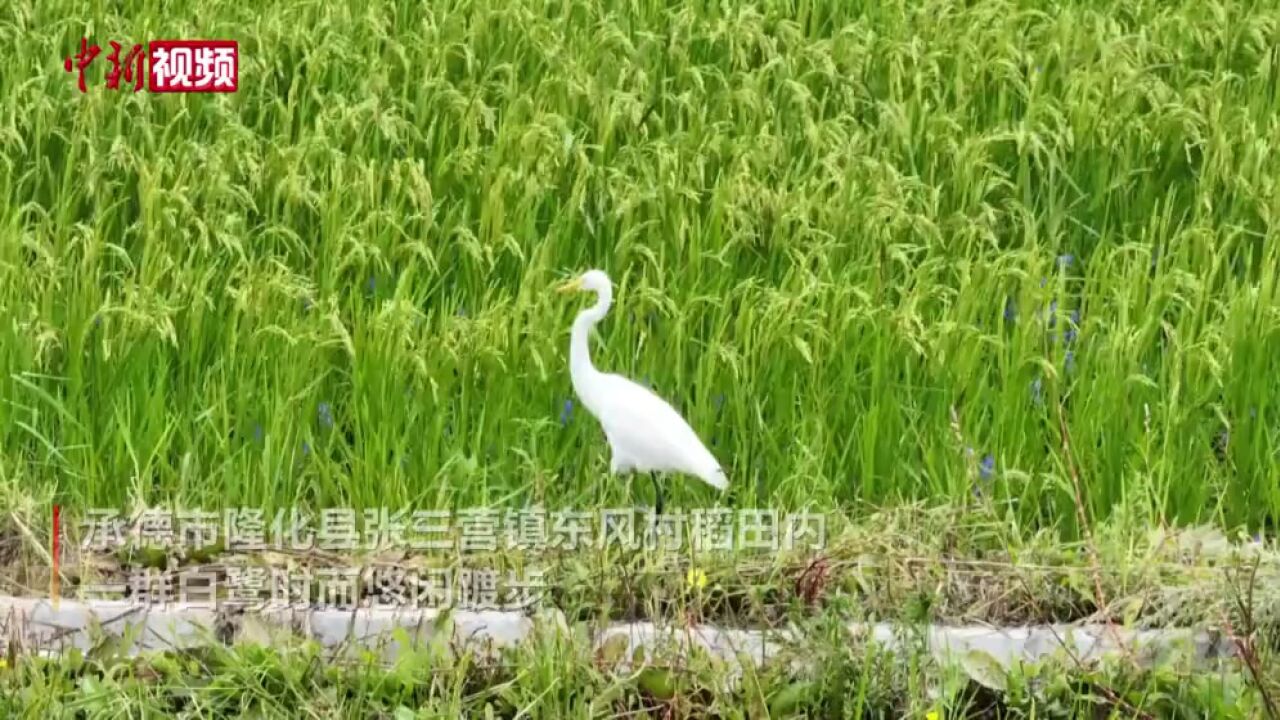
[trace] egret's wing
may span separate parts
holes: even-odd
[[[718,463],[683,417],[668,403],[648,389],[622,376],[610,374],[606,376],[608,384],[606,391],[601,394],[606,401],[599,418],[610,437],[639,468],[690,473],[717,487],[724,487],[723,474]]]

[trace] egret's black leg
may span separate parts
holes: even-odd
[[[656,477],[656,473],[652,472],[649,475],[655,491],[655,516],[661,516],[663,508],[664,500],[662,491]]]

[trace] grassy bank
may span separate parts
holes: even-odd
[[[336,663],[315,643],[159,652],[140,658],[125,657],[118,645],[105,643],[52,660],[26,659],[0,668],[0,709],[9,717],[381,718],[403,720],[443,717],[528,718],[739,718],[780,717],[864,718],[1046,717],[1051,718],[1262,717],[1266,700],[1246,676],[1233,670],[1200,673],[1180,664],[1148,672],[1117,662],[1063,668],[1060,664],[1030,665],[1010,674],[998,672],[975,653],[960,667],[942,668],[908,649],[897,655],[853,642],[834,624],[825,635],[817,628],[806,647],[785,654],[810,664],[807,672],[792,670],[786,658],[727,680],[724,664],[707,655],[676,656],[659,649],[629,659],[609,645],[596,648],[581,633],[542,630],[527,644],[482,661],[470,655],[456,661],[441,644],[405,654],[389,666],[370,656]]]

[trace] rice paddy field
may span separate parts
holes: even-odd
[[[0,549],[14,594],[46,592],[52,504],[76,520],[95,508],[307,510],[625,508],[655,501],[647,478],[610,478],[606,439],[569,384],[568,327],[586,300],[550,288],[592,267],[612,276],[616,303],[592,340],[595,365],[647,383],[683,413],[724,467],[731,487],[722,495],[690,478],[665,479],[668,506],[822,513],[828,518],[822,610],[796,577],[812,557],[698,560],[714,582],[757,600],[679,607],[723,622],[848,613],[896,619],[1006,621],[1191,617],[1244,634],[1262,617],[1244,664],[1225,672],[1142,675],[1078,668],[1048,681],[936,685],[938,671],[873,661],[839,641],[815,642],[825,673],[814,680],[759,676],[733,692],[706,690],[691,669],[678,690],[605,674],[589,651],[551,638],[491,669],[418,658],[393,668],[325,666],[306,650],[246,649],[144,661],[97,655],[0,664],[0,707],[13,717],[962,717],[1275,717],[1280,681],[1271,659],[1280,643],[1280,584],[1250,586],[1250,607],[1222,593],[1234,584],[1160,543],[1193,532],[1198,547],[1274,547],[1280,512],[1280,6],[1243,0],[1094,2],[785,0],[692,3],[517,0],[231,2],[15,0],[0,12],[0,368]],[[110,44],[220,37],[239,42],[239,90],[229,94],[157,94],[105,87]],[[560,609],[637,617],[635,587],[602,568],[638,568],[648,560],[606,553],[560,564]],[[81,91],[63,64],[85,37],[102,47]],[[681,570],[647,575],[651,600],[679,590]],[[997,562],[1001,571],[957,574],[956,557]],[[1033,560],[1059,569],[1032,577],[1020,567]],[[881,561],[876,574],[851,572],[869,556]]]

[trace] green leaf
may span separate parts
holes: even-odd
[[[642,688],[658,699],[671,699],[675,694],[675,679],[671,671],[663,668],[649,667],[641,671],[639,678],[639,683]]]
[[[780,717],[788,716],[796,711],[810,696],[815,686],[812,681],[802,681],[789,684],[773,696],[769,703],[770,715]]]
[[[992,690],[1003,691],[1007,688],[1007,674],[1004,668],[990,654],[980,650],[970,650],[962,657],[961,664],[967,675],[976,682]]]
[[[597,651],[597,657],[602,664],[609,666],[615,665],[623,659],[629,646],[629,640],[627,636],[622,634],[618,634],[611,637],[603,643]]]

